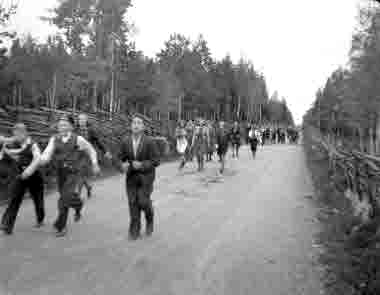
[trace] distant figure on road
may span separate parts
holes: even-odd
[[[225,168],[225,157],[228,150],[229,140],[230,133],[226,130],[224,121],[219,122],[219,127],[217,131],[217,151],[221,165],[220,169],[220,173],[223,173]]]
[[[78,126],[77,130],[78,134],[88,141],[90,143],[104,154],[106,158],[110,159],[112,158],[111,153],[107,150],[105,146],[99,138],[94,129],[89,125],[88,120],[88,116],[82,113],[78,117]],[[83,185],[87,190],[87,197],[91,199],[92,193],[92,186],[90,182],[91,170],[91,163],[89,157],[84,153],[82,153],[82,157],[80,157],[82,176],[82,183],[80,184],[79,191],[81,195]]]
[[[231,140],[233,151],[232,157],[239,157],[239,150],[241,143],[241,132],[239,124],[237,121],[235,121],[231,131]]]
[[[53,159],[57,162],[57,167],[58,189],[60,196],[58,200],[58,216],[54,224],[57,238],[67,234],[67,222],[69,210],[71,208],[75,209],[75,221],[80,221],[83,203],[80,197],[79,192],[80,185],[82,184],[81,165],[80,159],[83,151],[88,155],[91,161],[94,175],[100,172],[96,151],[88,141],[73,132],[74,126],[74,119],[70,116],[62,116],[58,122],[58,135],[51,137],[49,141],[48,145],[41,156],[41,165],[45,165]]]
[[[179,153],[180,157],[180,161],[179,170],[180,170],[185,166],[186,160],[186,154],[189,150],[188,146],[188,142],[186,136],[185,122],[181,120],[178,124],[175,133],[177,144],[176,143],[177,152]]]
[[[210,121],[207,126],[208,130],[208,140],[207,151],[206,160],[208,161],[212,161],[213,155],[215,153],[216,137],[216,132],[214,127],[212,123]]]
[[[18,212],[27,189],[29,191],[34,204],[36,216],[36,228],[42,227],[45,216],[44,199],[44,183],[42,175],[38,169],[41,153],[38,145],[28,134],[26,126],[22,123],[18,123],[13,128],[13,137],[11,138],[0,137],[0,144],[3,144],[0,158],[7,156],[15,162],[18,174],[11,182],[8,188],[9,203],[1,221],[1,228],[5,234],[12,234]]]
[[[193,154],[196,157],[198,166],[198,171],[202,171],[204,168],[204,162],[207,149],[207,131],[205,127],[203,122],[199,122],[198,126],[196,126],[194,132],[192,142],[192,148]]]
[[[254,158],[255,158],[257,150],[257,146],[259,142],[258,136],[259,136],[258,132],[257,132],[253,126],[252,126],[249,132],[248,139],[249,137],[249,142],[252,154]]]
[[[159,153],[155,142],[149,137],[144,134],[145,127],[144,122],[140,117],[136,116],[132,118],[132,135],[123,141],[120,151],[119,156],[121,163],[122,171],[126,173],[126,185],[129,207],[130,216],[129,235],[129,240],[136,240],[140,238],[141,222],[141,212],[144,211],[146,222],[146,232],[147,236],[152,235],[154,228],[154,211],[151,196],[153,189],[153,185],[155,178],[155,173],[156,167],[160,165]]]
[[[193,159],[193,152],[191,148],[192,138],[193,140],[193,135],[195,127],[194,122],[191,120],[189,120],[186,124],[185,130],[186,128],[186,134],[188,145],[189,145],[188,150],[186,153],[186,160],[188,161],[192,161]]]

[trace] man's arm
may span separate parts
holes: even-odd
[[[108,153],[107,152],[107,150],[105,146],[99,138],[94,130],[90,128],[89,131],[89,140],[92,145],[96,147],[104,154]]]
[[[41,152],[40,149],[36,143],[34,143],[32,147],[33,159],[32,161],[27,168],[26,167],[22,174],[22,178],[27,178],[34,174],[38,168],[40,163]]]
[[[147,141],[148,148],[147,146],[148,154],[148,159],[143,161],[142,162],[142,166],[141,170],[145,172],[151,170],[160,165],[160,156],[156,142],[152,139],[151,139]]]
[[[98,166],[98,162],[97,153],[93,146],[86,140],[81,136],[78,136],[77,138],[77,142],[79,149],[84,151],[90,158],[93,166]]]
[[[13,138],[15,137],[7,137],[0,135],[0,144],[6,144],[13,143],[15,139]]]
[[[126,172],[128,169],[129,165],[129,161],[127,153],[126,143],[123,141],[121,144],[119,153],[118,154],[118,161],[115,163],[118,170],[119,170],[122,172]]]
[[[44,165],[48,163],[51,159],[55,149],[55,137],[51,137],[47,146],[40,157],[39,156],[40,160],[39,161],[41,165]]]

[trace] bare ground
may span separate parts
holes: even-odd
[[[87,202],[83,220],[78,224],[70,224],[68,237],[56,238],[52,235],[50,223],[55,219],[57,195],[47,198],[47,226],[39,230],[31,228],[34,221],[32,205],[28,200],[21,209],[13,236],[0,236],[0,294],[30,295],[45,294],[83,295],[90,294],[181,295],[234,295],[247,294],[274,295],[323,294],[322,282],[323,268],[318,263],[318,251],[313,242],[321,227],[316,219],[317,209],[310,198],[314,192],[301,146],[280,146],[270,146],[259,149],[257,157],[254,161],[247,148],[243,148],[239,159],[228,158],[227,170],[223,178],[217,175],[218,163],[207,163],[205,172],[195,173],[195,165],[189,164],[182,173],[177,173],[177,163],[165,164],[160,167],[153,197],[156,210],[156,230],[153,237],[130,243],[127,239],[128,221],[128,206],[124,190],[124,177],[118,176],[96,182],[94,198]]]

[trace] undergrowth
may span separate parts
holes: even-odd
[[[323,229],[319,235],[318,239],[324,250],[320,256],[320,261],[326,268],[326,276],[324,281],[327,293],[333,295],[380,295],[380,243],[378,243],[377,232],[380,223],[380,219],[374,219],[369,224],[362,225],[359,219],[354,217],[349,200],[345,197],[343,192],[338,191],[328,175],[328,162],[326,156],[318,148],[312,140],[309,134],[305,133],[304,146],[309,168],[311,172],[314,185],[317,193],[316,200],[320,208],[319,213],[319,219],[323,225]]]

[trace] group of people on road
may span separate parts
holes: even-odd
[[[299,136],[298,130],[294,127],[289,126],[287,127],[282,127],[271,125],[266,125],[259,128],[258,129],[260,133],[261,141],[262,146],[263,145],[268,144],[284,144],[286,143],[295,144],[298,142]]]
[[[40,168],[52,163],[57,176],[58,196],[58,214],[53,226],[56,237],[66,236],[70,208],[74,210],[74,222],[80,222],[84,204],[81,194],[83,185],[87,188],[87,196],[91,197],[92,186],[89,181],[91,174],[99,174],[100,170],[96,147],[126,176],[126,185],[130,214],[129,239],[135,240],[141,237],[141,212],[145,212],[146,224],[146,233],[149,237],[153,232],[153,225],[154,213],[151,198],[155,176],[155,169],[160,163],[160,155],[153,139],[145,135],[145,127],[143,119],[137,116],[133,116],[131,126],[132,134],[122,141],[119,154],[114,158],[95,132],[89,125],[85,114],[80,114],[78,120],[79,124],[77,127],[72,116],[66,115],[60,117],[57,123],[57,132],[50,139],[45,149],[41,151],[38,143],[30,136],[27,127],[24,123],[18,123],[14,125],[11,136],[0,136],[0,160],[12,163],[9,168],[17,167],[16,175],[7,188],[7,197],[9,201],[1,219],[0,229],[7,235],[12,235],[18,213],[26,192],[28,190],[34,203],[36,218],[35,227],[39,228],[44,225],[45,216],[44,195],[44,178]]]
[[[129,227],[129,239],[135,240],[141,237],[141,214],[145,214],[146,236],[152,235],[154,227],[154,209],[152,203],[151,196],[155,179],[155,170],[160,164],[160,153],[154,139],[146,135],[144,120],[138,116],[133,116],[131,124],[131,135],[123,139],[119,147],[119,152],[116,156],[112,155],[95,131],[88,123],[88,118],[86,114],[80,114],[77,119],[78,125],[71,115],[64,115],[59,118],[56,125],[56,132],[51,136],[45,149],[41,151],[38,143],[33,139],[24,123],[15,124],[10,136],[0,136],[0,161],[7,161],[13,164],[8,167],[15,167],[17,176],[11,179],[11,183],[7,188],[9,202],[1,219],[0,229],[7,235],[12,234],[20,207],[26,192],[29,191],[34,204],[36,216],[36,228],[43,227],[45,218],[44,193],[44,178],[41,168],[52,163],[57,177],[57,183],[59,196],[57,217],[53,225],[56,237],[61,237],[67,235],[67,226],[70,209],[73,209],[75,222],[80,222],[85,201],[81,196],[83,186],[87,189],[87,197],[92,198],[92,187],[90,183],[90,174],[99,174],[100,169],[97,149],[117,167],[120,172],[126,174],[126,188],[128,199],[130,220]],[[175,131],[176,141],[176,148],[180,156],[179,170],[183,169],[187,163],[196,159],[198,171],[204,170],[206,162],[212,161],[216,152],[220,165],[219,173],[224,173],[227,153],[231,145],[233,158],[239,158],[239,149],[245,138],[255,158],[258,145],[270,142],[285,143],[284,135],[290,143],[296,141],[298,134],[289,130],[258,127],[252,124],[247,127],[246,134],[240,123],[236,121],[232,124],[221,121],[217,123],[200,118],[194,121],[180,121]]]
[[[226,155],[230,146],[232,149],[232,158],[239,158],[239,151],[244,139],[244,131],[240,123],[236,121],[228,127],[226,122],[220,120],[218,123],[199,118],[197,120],[185,122],[183,120],[179,122],[175,132],[176,140],[176,147],[180,157],[179,170],[182,170],[187,162],[191,162],[195,156],[197,163],[198,171],[204,170],[204,163],[212,161],[215,153],[218,155],[218,159],[221,164],[219,172],[224,173]],[[258,131],[252,125],[247,132],[248,135],[247,142],[250,145],[253,156],[255,156],[259,142],[259,136]]]
[[[232,148],[232,158],[238,158],[240,148],[245,139],[250,148],[254,158],[256,155],[258,146],[270,143],[275,144],[282,144],[289,143],[294,144],[298,142],[298,131],[293,127],[276,127],[272,125],[261,126],[253,124],[246,124],[246,129],[244,130],[243,124],[236,121],[228,128],[226,122],[222,121],[218,123],[199,118],[196,120],[187,122],[180,120],[175,132],[176,140],[176,147],[180,157],[179,170],[183,169],[186,163],[192,161],[195,156],[197,161],[198,171],[204,170],[204,162],[212,161],[215,151],[219,157],[219,161],[221,164],[220,172],[223,173],[225,165],[225,157],[230,146]]]

